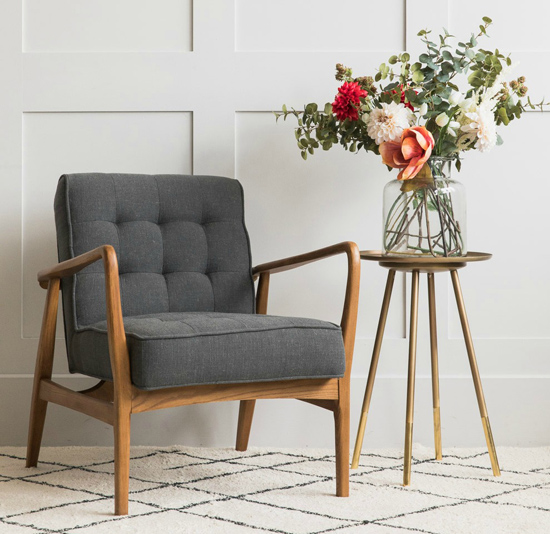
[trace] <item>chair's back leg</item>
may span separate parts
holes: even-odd
[[[248,447],[249,438],[253,417],[256,400],[245,400],[240,402],[237,433],[236,446],[236,451],[246,451]],[[269,289],[270,273],[262,273],[259,278],[256,299],[256,314],[266,314],[267,310]]]
[[[236,451],[246,451],[248,446],[249,438],[253,416],[256,400],[245,400],[240,402],[236,446]]]
[[[40,399],[40,387],[42,379],[51,379],[52,373],[54,352],[60,279],[52,279],[49,283],[47,293],[37,354],[31,405],[27,449],[26,467],[33,467],[37,466],[47,408],[47,401]]]

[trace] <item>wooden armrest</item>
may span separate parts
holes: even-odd
[[[343,242],[334,245],[299,255],[269,262],[254,267],[252,272],[255,280],[260,275],[264,273],[272,274],[292,269],[332,256],[342,253],[346,253],[349,255],[360,254],[356,244],[352,242]]]
[[[49,280],[56,278],[61,278],[73,275],[83,269],[87,266],[101,259],[103,259],[107,265],[116,267],[118,276],[118,267],[116,259],[116,254],[114,248],[110,245],[104,245],[78,256],[57,264],[52,267],[39,271],[37,278],[39,283],[42,288],[47,289]]]
[[[342,253],[346,253],[348,258],[348,272],[344,303],[341,321],[341,325],[346,357],[346,376],[349,380],[353,356],[358,307],[360,276],[360,266],[361,260],[358,246],[352,242],[344,242],[304,254],[267,263],[254,267],[253,272],[254,278],[260,277],[256,300],[256,307],[257,313],[267,314],[267,306],[270,274],[288,270],[328,257]]]
[[[110,245],[104,245],[71,259],[61,262],[54,266],[43,270],[38,273],[38,281],[41,287],[48,288],[50,281],[73,275],[98,260],[103,260],[105,276],[106,310],[108,333],[108,339],[111,367],[114,380],[114,387],[115,405],[119,405],[124,398],[130,398],[131,386],[129,359],[123,322],[120,292],[118,263],[115,249]]]

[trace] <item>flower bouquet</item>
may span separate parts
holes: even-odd
[[[386,186],[384,208],[384,249],[390,254],[445,256],[466,255],[464,193],[459,184],[450,179],[451,162],[460,170],[460,153],[470,150],[485,152],[502,143],[496,128],[521,117],[526,108],[542,107],[542,102],[535,105],[526,97],[527,89],[523,75],[508,82],[506,78],[512,67],[512,60],[497,49],[493,51],[478,47],[478,40],[487,36],[487,29],[493,21],[484,16],[478,34],[473,33],[469,40],[452,44],[455,38],[446,31],[432,42],[430,30],[422,30],[418,34],[427,49],[414,63],[407,52],[391,56],[386,63],[382,63],[373,78],[369,76],[354,77],[351,68],[336,64],[336,79],[342,83],[333,102],[326,104],[321,111],[316,103],[307,104],[303,111],[289,110],[284,105],[277,118],[291,115],[297,118],[296,139],[304,161],[318,149],[328,150],[338,143],[351,152],[363,150],[379,154],[388,169],[399,169],[396,183]]]

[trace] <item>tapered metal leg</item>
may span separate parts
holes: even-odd
[[[451,270],[451,275],[452,281],[463,332],[471,370],[479,408],[486,439],[494,476],[500,476],[500,470],[497,456],[490,425],[485,401],[480,378],[471,334],[468,322],[458,274],[456,270]]]
[[[406,420],[405,443],[404,462],[403,485],[407,487],[410,483],[411,473],[412,451],[413,426],[416,361],[417,332],[418,318],[419,273],[419,271],[413,270],[412,275],[411,303],[410,324],[409,349],[408,381],[407,392],[407,403]]]
[[[351,468],[355,470],[358,466],[363,442],[367,419],[374,383],[386,322],[392,292],[395,276],[395,271],[390,269],[388,275],[375,341],[363,403],[361,411],[361,415],[355,445]]]
[[[434,430],[435,457],[437,461],[442,459],[441,425],[440,418],[440,405],[439,382],[438,359],[437,334],[436,313],[434,273],[428,273],[428,290],[429,312],[430,336],[431,358],[432,384],[433,408]]]

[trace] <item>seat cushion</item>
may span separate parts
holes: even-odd
[[[209,312],[179,312],[125,317],[124,322],[130,358],[132,383],[138,388],[148,390],[177,386],[316,378],[342,377],[345,370],[345,357],[341,329],[332,323],[311,319],[263,315]],[[74,368],[70,370],[108,380],[112,379],[109,360],[106,321],[101,321],[78,330],[73,339]]]

